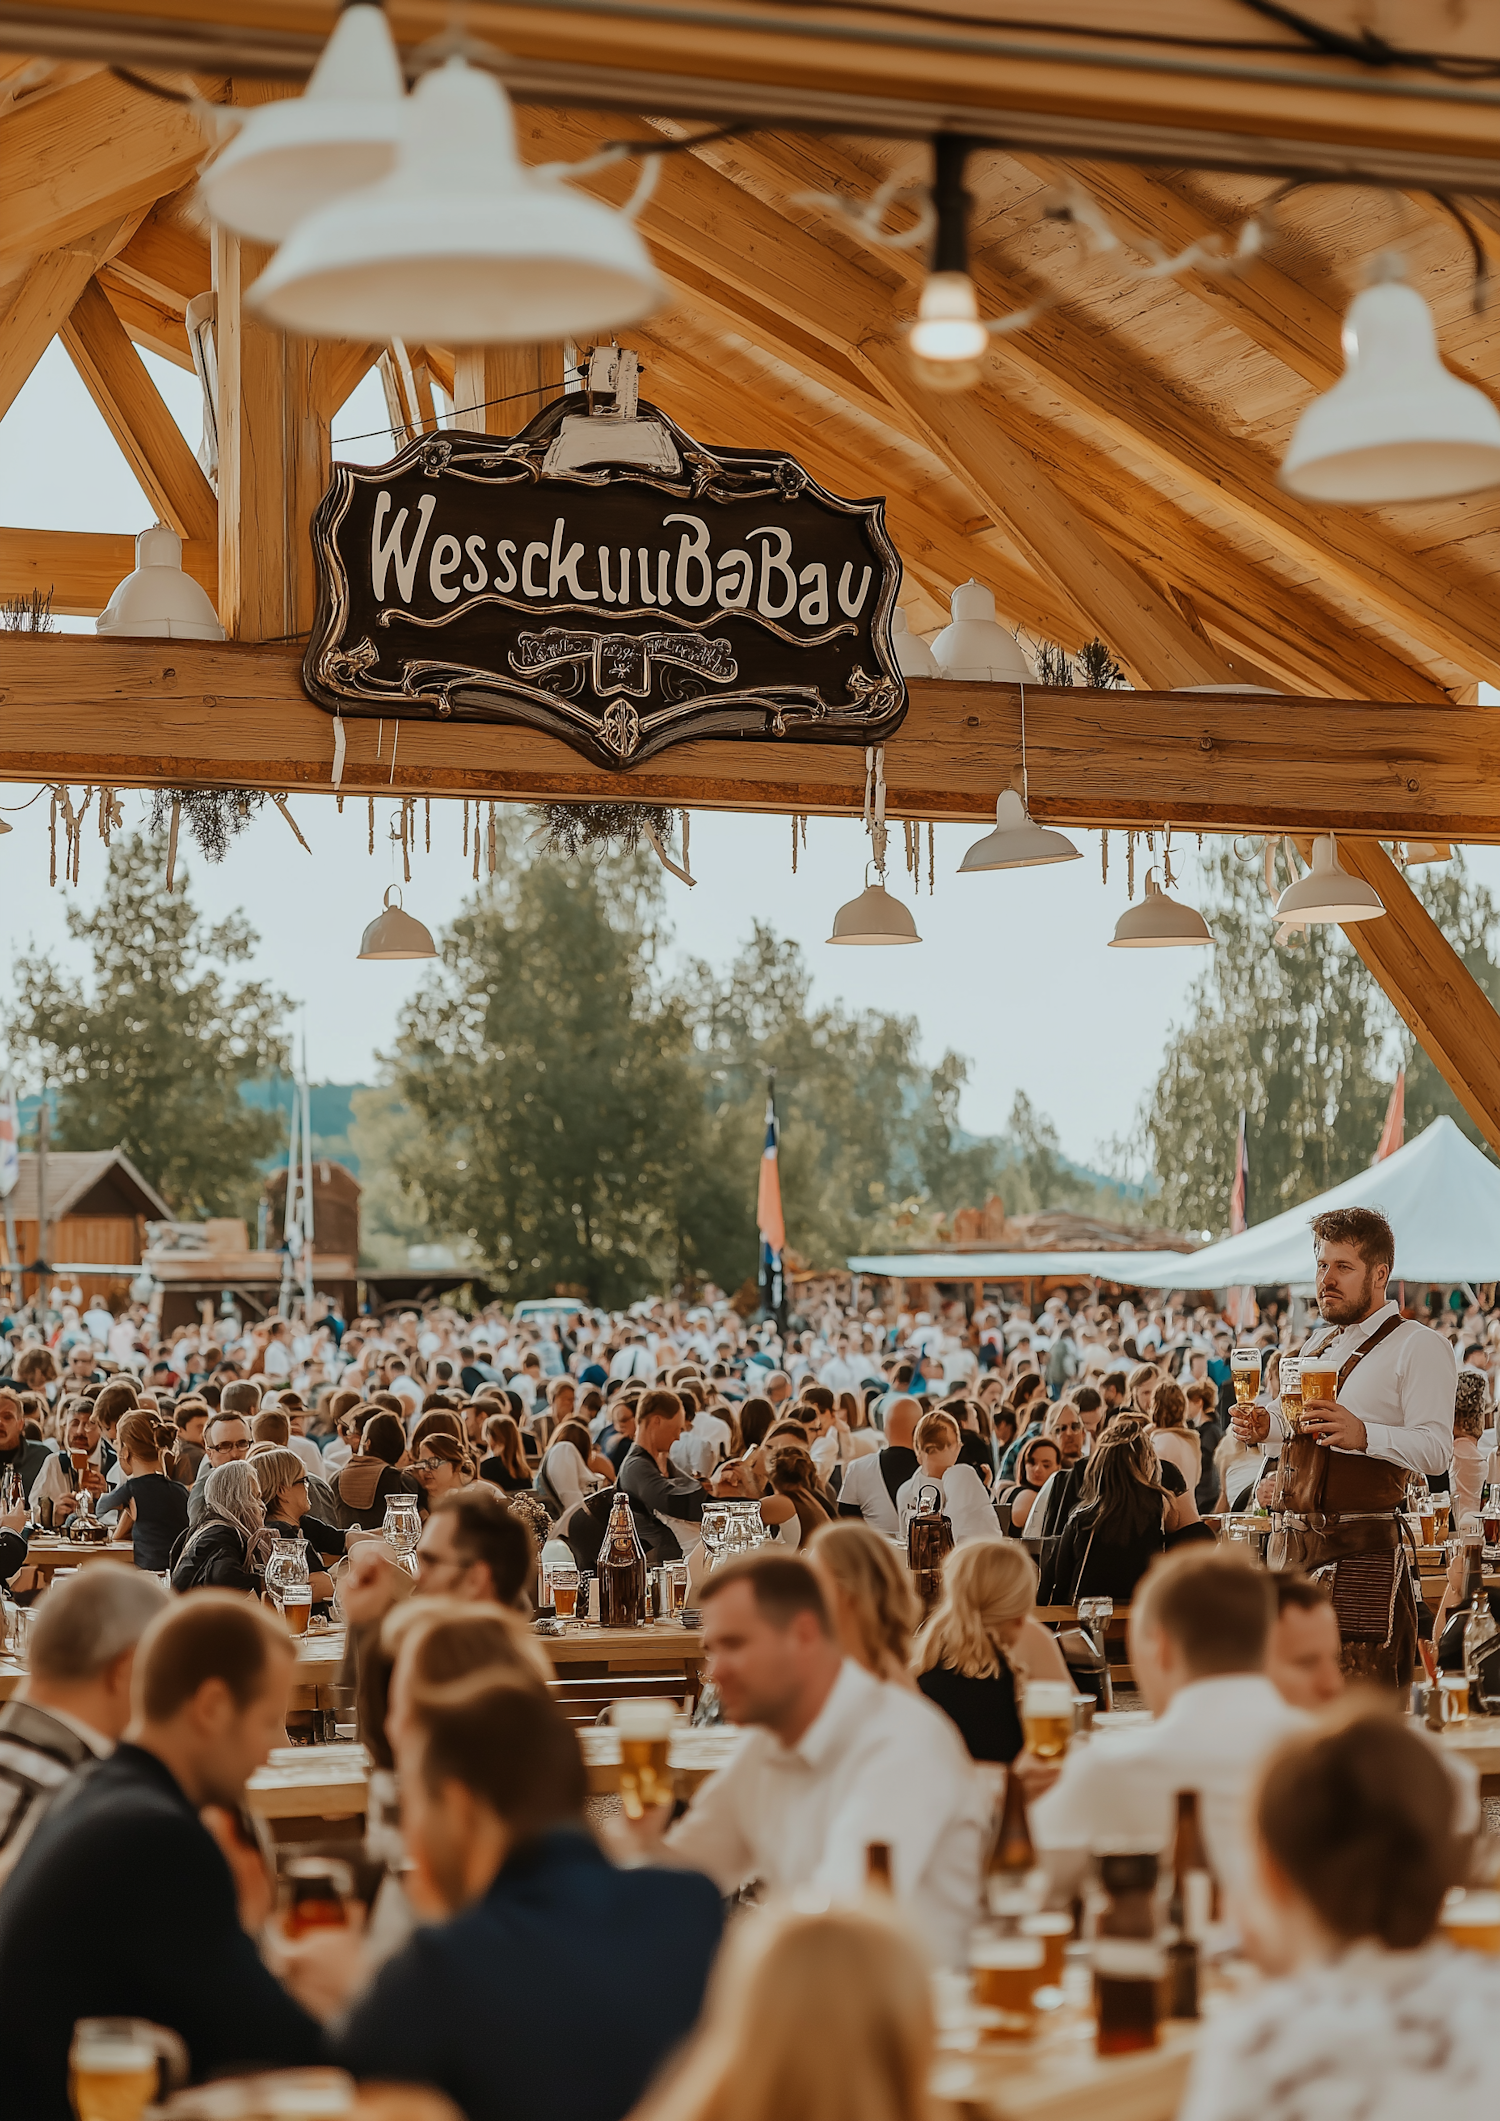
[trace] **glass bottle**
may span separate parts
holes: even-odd
[[[1177,1812],[1172,1861],[1172,1882],[1168,1910],[1168,2015],[1175,2019],[1198,2019],[1200,1946],[1211,1916],[1213,1883],[1200,1828],[1197,1790],[1176,1792]]]
[[[622,1493],[616,1496],[596,1565],[599,1587],[599,1622],[606,1629],[644,1626],[647,1618],[647,1565],[636,1531],[628,1498]]]
[[[1017,1926],[1024,1916],[1033,1911],[1035,1899],[1034,1879],[1037,1863],[1028,1820],[1025,1795],[1019,1776],[1007,1769],[1004,1796],[986,1869],[986,1899],[992,1916],[1005,1926]]]
[[[871,1841],[865,1848],[866,1887],[869,1892],[890,1896],[894,1892],[891,1845],[887,1842]]]
[[[1133,2052],[1156,2047],[1164,1963],[1156,1922],[1156,1893],[1159,1859],[1155,1851],[1106,1853],[1099,1858],[1100,1879],[1106,1898],[1099,1914],[1093,1949],[1096,2022],[1096,2050],[1101,2056]]]

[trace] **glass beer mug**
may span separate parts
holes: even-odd
[[[162,2089],[173,2091],[185,2084],[190,2070],[184,2045],[172,2031],[142,2020],[105,2018],[77,2020],[69,2053],[69,2096],[78,2121],[138,2121]]]
[[[1233,1349],[1231,1360],[1231,1378],[1237,1406],[1248,1404],[1258,1396],[1261,1379],[1261,1356],[1258,1348],[1246,1347]]]
[[[414,1578],[417,1572],[413,1556],[421,1534],[421,1522],[418,1496],[414,1493],[388,1495],[382,1532],[384,1538],[399,1566]]]
[[[659,1805],[670,1804],[675,1796],[675,1780],[668,1760],[676,1723],[676,1711],[670,1699],[652,1700],[618,1701],[611,1706],[611,1721],[621,1743],[621,1801],[627,1817],[637,1821]]]

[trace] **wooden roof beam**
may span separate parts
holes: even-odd
[[[1032,685],[1025,692],[1032,812],[1048,822],[1224,831],[1311,832],[1500,843],[1500,714],[1358,701],[1054,690]],[[333,720],[302,694],[298,644],[164,642],[0,634],[0,780],[330,789]],[[629,773],[596,772],[560,741],[522,727],[407,719],[393,778],[389,743],[377,759],[376,716],[347,717],[347,793],[487,794],[505,800],[625,800],[739,810],[857,814],[863,802],[864,758],[859,747],[769,742],[687,744]],[[893,813],[931,818],[984,818],[1019,758],[1020,698],[1017,687],[915,681],[907,719],[885,750]]]
[[[75,243],[43,254],[31,265],[0,322],[0,419],[7,413],[44,352],[83,295],[95,273],[129,238],[140,220],[141,208],[129,214],[117,216]]]
[[[1464,962],[1378,841],[1340,840],[1342,865],[1377,889],[1386,910],[1385,917],[1346,925],[1348,938],[1492,1148],[1500,1152],[1500,1017]]]
[[[135,538],[108,534],[0,528],[0,599],[29,596],[33,591],[52,598],[53,611],[73,616],[97,617],[118,584],[135,568]],[[183,565],[217,604],[218,566],[216,541],[187,540],[183,549]]]
[[[214,491],[103,290],[90,281],[60,331],[64,346],[132,469],[159,515],[182,537],[210,541],[218,536],[218,509]]]
[[[181,204],[181,196],[159,201],[115,260],[114,269],[122,284],[132,286],[145,298],[181,314],[194,297],[209,290],[213,281],[210,246],[206,236],[183,222],[175,208]]]
[[[6,203],[0,222],[0,256],[58,249],[88,234],[112,217],[151,206],[162,194],[177,189],[191,177],[208,144],[186,108],[152,98],[105,72],[19,107],[0,121],[0,195]]]

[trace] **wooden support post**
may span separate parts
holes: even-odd
[[[1346,869],[1376,888],[1386,908],[1386,917],[1348,924],[1348,938],[1492,1148],[1500,1150],[1500,1018],[1484,992],[1378,841],[1340,840],[1338,857]]]
[[[455,425],[466,431],[507,436],[517,432],[561,392],[563,357],[560,345],[549,344],[461,348],[456,352],[454,384]]]
[[[289,638],[309,629],[317,599],[309,523],[329,480],[329,407],[320,374],[327,358],[313,342],[283,335],[261,324],[244,306],[243,295],[270,256],[269,251],[216,228],[213,240],[214,287],[218,298],[220,617],[230,637],[250,641]]]
[[[185,438],[102,289],[91,279],[60,330],[64,346],[132,469],[161,518],[186,539],[212,539],[216,528],[215,495]]]

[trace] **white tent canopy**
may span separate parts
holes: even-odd
[[[1441,1116],[1404,1148],[1348,1181],[1265,1222],[1183,1259],[1172,1286],[1222,1289],[1239,1285],[1308,1283],[1313,1279],[1314,1255],[1309,1223],[1315,1215],[1342,1207],[1377,1207],[1393,1225],[1396,1251],[1394,1278],[1443,1284],[1500,1280],[1500,1170],[1470,1143],[1450,1117]]]
[[[1157,1250],[1141,1252],[1100,1250],[1040,1251],[1024,1252],[942,1252],[853,1257],[846,1262],[852,1272],[900,1279],[962,1282],[1037,1279],[1058,1276],[1101,1280],[1143,1288],[1184,1286],[1183,1273],[1195,1260],[1196,1255]]]

